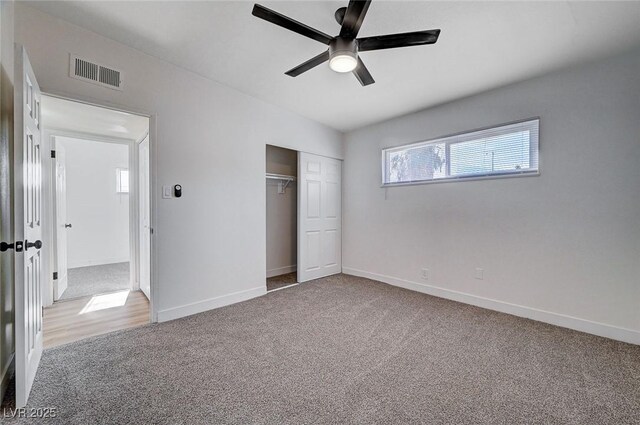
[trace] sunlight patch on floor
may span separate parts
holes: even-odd
[[[124,306],[127,300],[130,290],[125,290],[107,294],[97,295],[92,297],[78,314],[78,315],[118,307]]]

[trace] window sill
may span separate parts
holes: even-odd
[[[403,186],[408,186],[428,184],[445,183],[469,181],[503,179],[525,177],[535,177],[540,176],[540,170],[536,171],[533,171],[517,173],[510,173],[486,175],[440,178],[442,179],[425,180],[395,183],[384,183],[379,187],[384,188]]]

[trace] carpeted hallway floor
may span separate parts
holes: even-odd
[[[58,418],[33,423],[90,424],[297,424],[373,423],[482,424],[640,424],[640,347],[416,293],[361,278],[339,275],[268,294],[253,300],[182,319],[96,337],[45,351],[30,400],[30,407],[57,407]]]
[[[68,286],[59,300],[65,300],[123,290],[131,289],[129,270],[129,262],[108,264],[75,268],[68,269]]]

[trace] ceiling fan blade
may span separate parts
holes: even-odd
[[[362,86],[366,86],[374,83],[375,81],[359,56],[357,60],[358,62],[356,68],[352,71]]]
[[[285,74],[290,76],[295,77],[315,67],[328,60],[330,55],[328,50],[316,56],[296,67],[286,72]]]
[[[329,45],[333,38],[333,37],[279,13],[258,4],[255,4],[251,14],[257,17],[302,35],[320,42]]]
[[[368,37],[358,39],[358,51],[364,51],[377,50],[412,46],[432,44],[436,43],[440,33],[440,29],[433,30],[430,30],[414,32]]]
[[[372,0],[350,0],[342,22],[340,37],[348,38],[352,39],[356,37],[359,31],[370,4]]]

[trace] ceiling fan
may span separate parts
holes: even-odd
[[[291,77],[295,77],[329,60],[329,65],[332,70],[342,73],[353,72],[361,85],[366,86],[375,82],[359,56],[359,52],[411,46],[434,44],[438,39],[440,29],[358,38],[357,36],[371,2],[371,0],[350,0],[348,6],[337,9],[335,13],[335,20],[342,26],[339,35],[333,37],[256,3],[251,14],[255,16],[329,46],[327,50],[285,73]]]

